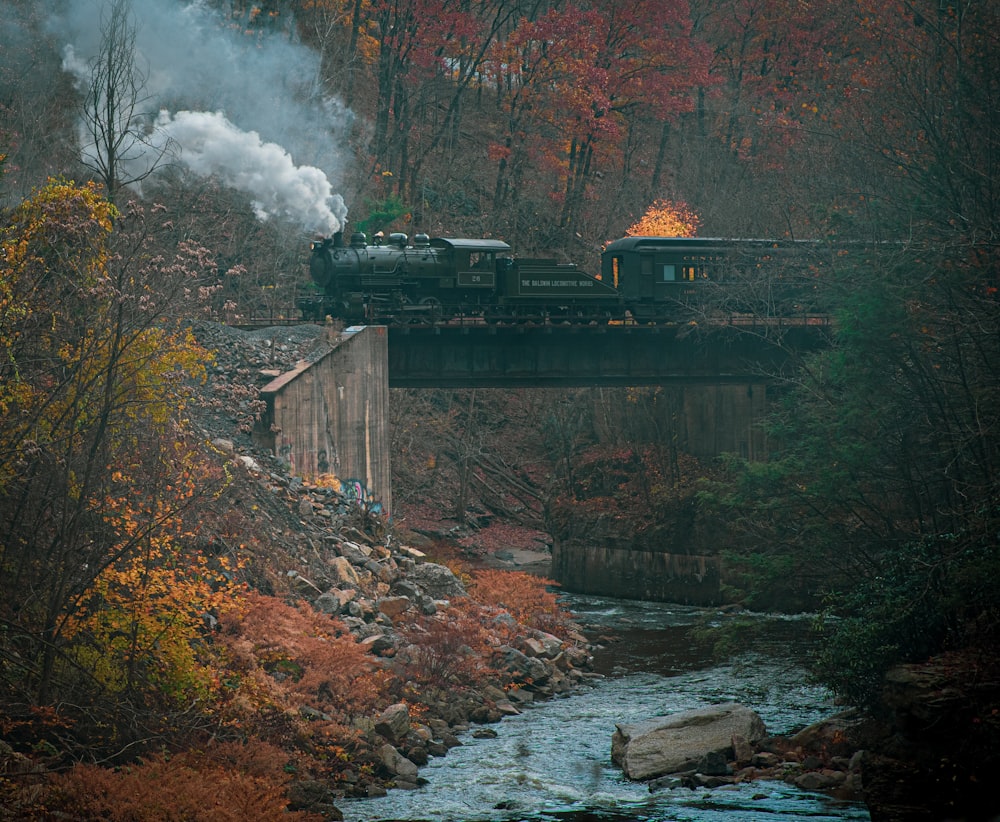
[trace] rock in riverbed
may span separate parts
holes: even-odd
[[[644,780],[659,776],[693,769],[708,756],[719,754],[732,755],[734,736],[741,737],[751,743],[761,740],[767,735],[764,723],[754,711],[737,703],[726,703],[650,719],[640,723],[618,724],[612,738],[611,758],[613,763],[621,767],[627,777],[634,780]]]

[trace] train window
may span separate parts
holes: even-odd
[[[612,256],[612,271],[613,287],[618,289],[619,283],[619,276],[621,260],[620,256]]]
[[[473,252],[470,256],[470,268],[480,270],[492,270],[494,266],[493,256],[493,252],[485,252],[477,253]]]
[[[661,280],[664,282],[672,282],[676,280],[676,266],[669,264],[665,264],[661,266]]]

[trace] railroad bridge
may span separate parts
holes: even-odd
[[[357,326],[331,334],[333,345],[328,353],[274,379],[261,390],[268,408],[255,433],[256,440],[287,462],[290,472],[307,477],[330,472],[349,483],[356,493],[378,501],[391,514],[390,451],[387,412],[391,388],[635,386],[671,384],[681,387],[686,424],[686,451],[704,457],[732,451],[754,460],[766,457],[766,445],[756,423],[767,409],[768,391],[776,376],[795,368],[800,353],[826,345],[829,328],[820,321],[800,320],[767,323],[734,321],[712,326],[685,325],[653,327],[618,325],[593,326],[553,325],[525,326],[450,325],[424,326]]]
[[[268,408],[254,436],[287,463],[290,472],[306,477],[331,472],[342,480],[343,489],[392,513],[388,408],[391,387],[535,387],[677,385],[681,395],[683,449],[702,458],[730,451],[751,459],[766,459],[767,445],[758,426],[777,377],[795,368],[802,353],[827,344],[829,330],[824,324],[803,322],[795,324],[730,324],[706,327],[572,326],[504,327],[468,326],[401,327],[361,326],[330,333],[332,346],[326,354],[274,379],[261,391]],[[707,605],[720,603],[724,571],[719,555],[689,553],[689,547],[639,546],[628,534],[602,540],[553,541],[549,576],[569,590],[602,595]]]
[[[798,354],[824,344],[827,327],[818,317],[809,322],[804,319],[765,324],[749,320],[709,326],[569,325],[488,326],[484,325],[405,326],[388,329],[388,381],[390,387],[537,387],[729,384],[767,381],[793,365]]]

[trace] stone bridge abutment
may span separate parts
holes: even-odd
[[[276,378],[262,388],[261,393],[266,409],[254,433],[255,440],[283,460],[293,475],[311,479],[330,473],[340,480],[348,494],[381,506],[383,511],[391,514],[390,446],[388,420],[388,335],[385,327],[351,327],[331,340],[331,349],[314,361],[300,363],[296,368]]]

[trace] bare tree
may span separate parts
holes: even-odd
[[[90,63],[90,79],[83,107],[82,140],[83,161],[105,185],[108,198],[112,203],[121,188],[145,179],[157,168],[171,147],[170,140],[155,144],[148,129],[151,112],[143,111],[141,107],[152,99],[146,92],[147,71],[138,65],[135,45],[136,31],[129,0],[109,0],[102,12],[100,49]]]

